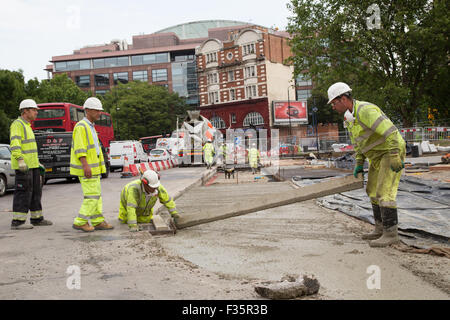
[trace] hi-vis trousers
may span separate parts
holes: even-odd
[[[28,169],[28,172],[22,172],[18,170],[15,170],[15,188],[13,202],[13,220],[20,221],[19,223],[25,222],[29,211],[31,214],[31,220],[43,220],[41,200],[42,192],[40,180],[40,173],[39,168]]]
[[[80,209],[79,214],[74,220],[74,225],[81,226],[85,224],[91,219],[92,226],[96,226],[105,220],[102,213],[102,203],[101,190],[100,175],[89,178],[83,177],[79,177],[84,197],[82,205]]]
[[[393,208],[397,208],[396,199],[400,180],[403,170],[397,173],[391,170],[389,152],[387,152],[375,159],[369,161],[369,165],[368,180],[366,190],[367,195],[370,197],[372,203],[381,206],[379,207]],[[403,161],[405,160],[405,151],[404,150],[400,152],[400,156]]]

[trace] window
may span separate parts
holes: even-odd
[[[235,79],[234,75],[234,71],[228,71],[228,81],[234,81]]]
[[[81,70],[90,69],[91,67],[91,60],[72,60],[74,61],[55,62],[54,67],[55,65],[55,71],[59,72],[60,71],[64,71]]]
[[[95,95],[98,95],[103,96],[109,91],[107,90],[96,90],[95,93]]]
[[[296,79],[296,85],[299,86],[307,86],[312,85],[312,83],[311,79],[309,79],[307,75],[303,74],[299,74]]]
[[[152,82],[167,81],[168,77],[167,73],[167,69],[155,69],[153,70],[152,71]]]
[[[169,54],[167,53],[159,53],[155,54],[140,55],[132,56],[131,59],[131,64],[134,65],[150,64],[161,63],[165,63],[169,62]]]
[[[119,73],[114,73],[113,75],[114,79],[114,83],[116,86],[119,82],[124,84],[128,83],[128,72],[123,72]]]
[[[230,100],[236,100],[236,96],[235,89],[230,89]]]
[[[236,123],[236,114],[235,113],[231,113],[231,123]]]
[[[75,78],[75,82],[77,86],[81,88],[85,88],[90,87],[90,76],[88,75],[84,75],[80,76],[76,76]]]
[[[256,70],[255,66],[247,66],[249,67],[245,67],[245,77],[247,78],[251,77],[255,77],[256,75]]]
[[[213,52],[215,53],[210,53],[206,54],[206,63],[217,62],[217,52]]]
[[[213,126],[218,129],[226,128],[226,125],[224,121],[221,117],[217,116],[213,116],[210,121]]]
[[[99,86],[97,87],[104,86],[109,86],[109,74],[96,74],[94,75],[95,81],[95,86]]]
[[[37,119],[56,118],[65,116],[65,109],[61,108],[50,108],[46,109],[40,109],[38,110]]]
[[[101,59],[97,59],[100,60],[104,60],[104,67],[109,67],[128,66],[129,64],[129,60],[128,56],[125,56],[121,57],[116,57]],[[96,59],[94,59],[94,64]],[[99,64],[102,62],[98,62]]]
[[[101,114],[99,120],[97,121],[96,122],[97,125],[110,127],[111,125],[111,116],[103,114]]]
[[[210,92],[209,95],[209,100],[211,104],[216,103],[218,103],[219,102],[218,93],[217,91],[213,92]]]
[[[264,124],[264,120],[261,114],[257,112],[250,112],[249,115],[248,113],[244,119],[243,124],[245,126],[256,125],[260,125]]]
[[[148,81],[148,75],[147,70],[143,70],[139,71],[133,71],[133,81]]]
[[[255,45],[254,43],[250,43],[252,44],[243,45],[243,55],[247,55],[250,54],[255,53]]]
[[[297,90],[297,100],[307,100],[311,95],[311,91],[310,89],[306,89],[304,90]]]
[[[216,73],[211,73],[207,75],[207,83],[210,84],[214,84],[218,83],[218,74]]]
[[[256,97],[257,95],[256,85],[250,85],[252,86],[247,86],[246,89],[246,94],[247,98],[249,98]]]
[[[9,160],[11,159],[11,155],[10,151],[8,147],[0,147],[0,159],[5,160]]]

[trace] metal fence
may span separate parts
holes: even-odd
[[[353,150],[352,144],[347,130],[332,134],[319,134],[315,136],[286,136],[280,137],[280,156],[295,156],[310,151],[331,152],[339,150],[344,152]],[[450,142],[450,127],[416,127],[412,128],[401,128],[398,130],[407,143],[426,141],[435,142],[445,141]]]

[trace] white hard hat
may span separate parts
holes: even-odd
[[[328,99],[329,99],[327,103],[329,103],[337,97],[345,93],[350,92],[353,90],[345,83],[341,82],[337,82],[330,86],[328,90]]]
[[[19,110],[31,108],[39,109],[36,103],[33,99],[25,99],[20,103]]]
[[[83,106],[84,109],[91,109],[103,111],[105,109],[103,109],[101,101],[98,98],[94,97],[89,97],[85,102]]]
[[[152,170],[148,170],[144,172],[141,178],[141,181],[145,184],[152,188],[156,188],[159,187],[160,183],[158,174],[154,171]]]

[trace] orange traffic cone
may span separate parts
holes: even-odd
[[[129,165],[128,158],[127,156],[124,156],[124,162],[123,169],[121,174],[121,178],[127,178],[132,177],[132,173],[131,173]]]

